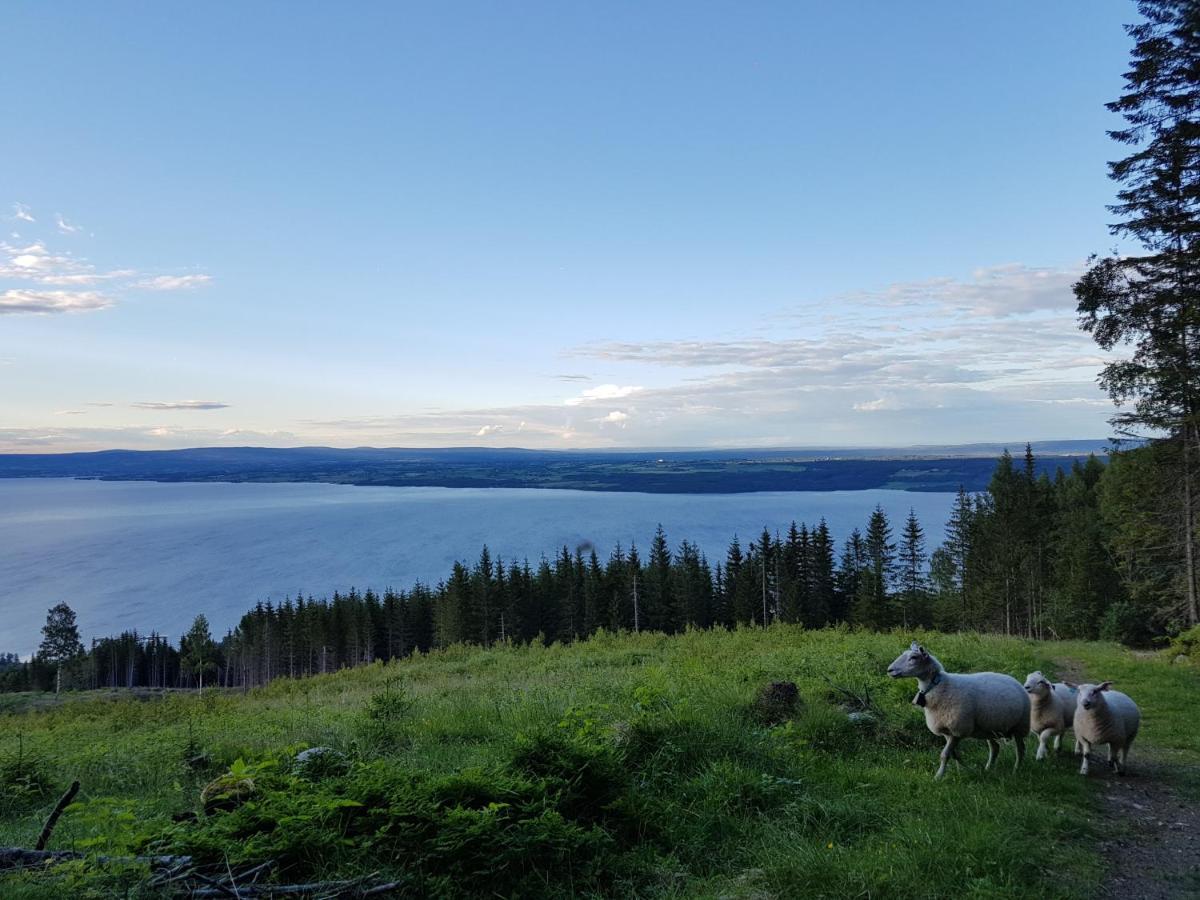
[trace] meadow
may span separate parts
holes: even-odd
[[[14,695],[0,697],[0,845],[30,847],[63,788],[77,778],[83,790],[58,823],[49,847],[112,856],[172,853],[235,869],[273,859],[271,878],[293,882],[364,876],[397,883],[396,896],[877,897],[1080,897],[1094,895],[1106,877],[1105,842],[1127,826],[1104,803],[1112,775],[1101,765],[1086,780],[1069,754],[1011,772],[1012,748],[1004,748],[998,769],[984,773],[985,744],[965,742],[964,765],[936,784],[932,778],[940,745],[911,701],[916,682],[889,680],[883,671],[912,635],[779,626],[678,634],[602,634],[573,645],[453,649],[237,693]],[[950,670],[1066,673],[1113,680],[1143,706],[1143,730],[1130,758],[1131,779],[1160,779],[1182,798],[1200,797],[1200,730],[1193,727],[1200,669],[1110,644],[926,633],[918,635]],[[144,866],[72,862],[42,872],[0,876],[5,897],[161,896]],[[758,703],[762,686],[786,679],[800,688],[797,705]],[[316,746],[336,749],[305,769],[293,762],[300,751]]]

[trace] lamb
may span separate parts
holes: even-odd
[[[946,743],[940,755],[940,764],[934,780],[944,777],[948,760],[952,757],[959,763],[958,745],[965,737],[986,738],[990,752],[984,769],[990,769],[999,754],[999,738],[1014,738],[1016,754],[1015,771],[1019,768],[1025,752],[1025,740],[1030,728],[1030,698],[1017,680],[1009,675],[991,672],[975,673],[948,673],[937,659],[916,642],[888,667],[887,673],[892,678],[914,677],[918,679],[919,691],[912,703],[924,708],[927,727],[932,733],[946,737]]]
[[[1047,740],[1054,736],[1054,751],[1060,750],[1062,737],[1067,728],[1072,728],[1076,703],[1076,689],[1064,682],[1050,683],[1039,670],[1028,675],[1024,687],[1031,699],[1031,730],[1040,739],[1035,759],[1042,760],[1047,756]],[[1075,753],[1080,749],[1079,740],[1075,739]]]
[[[1140,724],[1140,710],[1134,701],[1124,693],[1110,689],[1112,682],[1078,685],[1077,702],[1073,728],[1083,750],[1083,759],[1079,774],[1088,775],[1089,757],[1093,744],[1109,744],[1108,758],[1110,766],[1115,768],[1118,775],[1124,775],[1128,751],[1137,735]]]

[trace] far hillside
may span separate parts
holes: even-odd
[[[0,455],[0,477],[64,477],[153,481],[316,482],[385,486],[545,488],[660,493],[722,493],[888,489],[931,491],[982,490],[987,486],[996,456],[1009,445],[976,444],[901,448],[732,450],[558,451],[475,448],[398,449],[392,448],[205,448],[159,451],[114,450],[90,453]],[[1045,474],[1107,449],[1105,440],[1038,442],[1031,445]]]

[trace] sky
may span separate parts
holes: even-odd
[[[538,3],[6,3],[0,186],[0,452],[31,452],[228,445],[627,447],[877,446],[1104,437],[1113,408],[1095,382],[1106,357],[1076,325],[1071,285],[1091,254],[1112,251],[1106,161],[1120,154],[1104,133],[1118,122],[1102,105],[1120,92],[1135,9],[1127,0],[1040,2],[553,2]]]

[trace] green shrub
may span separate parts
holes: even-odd
[[[1200,624],[1180,633],[1171,639],[1169,650],[1169,656],[1174,659],[1181,655],[1186,656],[1191,663],[1200,662]]]
[[[8,805],[15,809],[38,804],[49,798],[54,793],[54,782],[46,770],[46,763],[40,756],[34,755],[25,749],[23,736],[18,735],[16,746],[8,755],[0,756],[0,807]]]
[[[1146,613],[1134,604],[1127,601],[1117,601],[1108,608],[1101,620],[1099,637],[1103,640],[1118,642],[1127,646],[1146,646],[1151,642],[1152,634],[1148,625]]]

